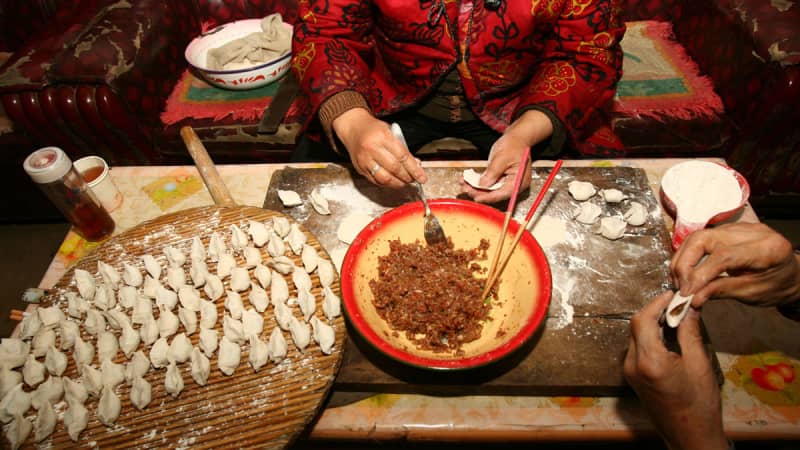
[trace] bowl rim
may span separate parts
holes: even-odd
[[[291,58],[292,54],[291,47],[288,53],[270,61],[254,66],[248,68],[225,70],[214,70],[193,64],[189,55],[189,51],[201,41],[205,37],[209,35],[214,34],[220,31],[225,27],[238,23],[249,22],[259,22],[260,24],[261,19],[243,19],[224,23],[193,38],[184,50],[184,58],[188,65],[195,69],[208,74],[224,75],[227,74],[239,74],[265,69],[272,65],[283,63],[286,60]],[[284,25],[293,28],[291,24],[284,22]]]
[[[470,357],[444,360],[419,356],[393,346],[373,329],[365,319],[355,301],[352,278],[355,255],[364,250],[373,234],[382,228],[383,224],[405,217],[409,214],[417,213],[422,214],[424,208],[421,201],[405,204],[393,209],[374,219],[363,229],[353,241],[344,258],[340,277],[344,313],[357,333],[370,345],[384,355],[402,363],[422,369],[446,371],[472,369],[492,364],[508,356],[528,342],[542,324],[550,303],[552,292],[552,276],[549,263],[540,245],[530,232],[524,233],[518,246],[530,248],[535,265],[540,268],[539,302],[533,309],[528,319],[518,332],[502,345],[484,353]],[[487,217],[498,225],[498,231],[502,226],[504,214],[492,207],[471,201],[456,199],[429,199],[428,203],[433,211],[438,211],[461,209]],[[515,221],[509,221],[509,235],[513,236],[520,225]]]

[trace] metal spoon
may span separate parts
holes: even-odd
[[[417,180],[411,182],[417,189],[418,194],[425,208],[424,223],[424,237],[428,245],[433,245],[441,243],[446,243],[447,239],[441,225],[435,215],[433,215],[429,206],[422,186]],[[394,136],[400,140],[407,149],[407,144],[401,129],[397,123],[391,123],[391,130]]]

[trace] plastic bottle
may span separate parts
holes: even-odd
[[[25,160],[23,164],[24,169],[31,178],[62,213],[72,225],[77,233],[89,241],[99,241],[111,235],[115,227],[114,221],[98,200],[85,181],[74,168],[72,162],[66,154],[59,147],[45,147],[31,153]]]

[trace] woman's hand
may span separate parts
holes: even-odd
[[[524,113],[513,123],[508,127],[504,133],[493,145],[488,160],[488,165],[480,179],[480,186],[490,186],[504,178],[505,182],[502,187],[494,191],[476,189],[461,180],[462,191],[471,197],[477,202],[490,203],[498,202],[507,199],[511,196],[514,185],[513,181],[519,170],[525,170],[520,186],[520,193],[530,185],[531,173],[531,165],[527,163],[524,167],[520,167],[520,160],[525,149],[534,145],[551,136],[553,131],[552,123],[547,115],[537,110],[529,110]]]
[[[670,449],[701,449],[705,450],[728,449],[728,443],[723,431],[720,392],[700,331],[700,312],[692,307],[677,329],[677,337],[681,350],[681,355],[670,351],[664,346],[659,318],[674,294],[669,291],[658,296],[633,316],[631,320],[631,336],[623,367],[624,376],[636,392],[649,416]]]
[[[763,224],[735,223],[697,231],[689,235],[673,257],[670,268],[674,282],[684,295],[695,294],[692,303],[696,308],[710,298],[729,298],[757,306],[775,306],[800,299],[800,262],[791,245],[783,236]]]
[[[370,112],[362,108],[354,108],[342,114],[333,121],[332,126],[337,135],[349,152],[351,161],[357,171],[371,182],[377,185],[395,188],[401,188],[414,180],[425,183],[428,179],[420,163],[398,139],[392,135],[389,125],[373,116]]]

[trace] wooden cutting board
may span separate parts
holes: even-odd
[[[426,393],[437,394],[483,394],[610,395],[628,392],[621,368],[629,338],[629,317],[651,298],[668,287],[668,261],[671,255],[670,239],[656,197],[651,190],[643,170],[629,167],[562,168],[540,208],[540,221],[558,225],[542,231],[549,241],[541,240],[553,274],[553,293],[546,323],[525,347],[508,358],[488,367],[463,372],[441,373],[419,370],[393,361],[376,352],[351,329],[342,366],[334,384],[334,391]],[[282,211],[305,225],[317,236],[322,246],[335,255],[348,247],[335,236],[338,225],[349,212],[358,211],[377,216],[388,209],[417,199],[412,189],[396,191],[374,186],[347,168],[331,165],[318,169],[283,169],[273,174],[264,207]],[[572,180],[590,181],[599,189],[615,188],[644,205],[650,213],[646,225],[628,228],[624,237],[615,242],[596,234],[592,226],[580,224],[572,219],[572,212],[578,203],[568,194],[567,185]],[[429,198],[458,197],[461,168],[428,168],[429,182],[424,186]],[[293,208],[283,208],[277,195],[277,189],[294,189],[305,200],[315,187],[330,199],[331,216],[321,216],[305,205]],[[519,222],[523,219],[549,172],[550,168],[534,168],[531,190],[522,194],[514,216]],[[622,215],[630,203],[606,204],[597,196],[589,200],[602,206],[605,215]],[[505,203],[497,208],[505,211]]]

